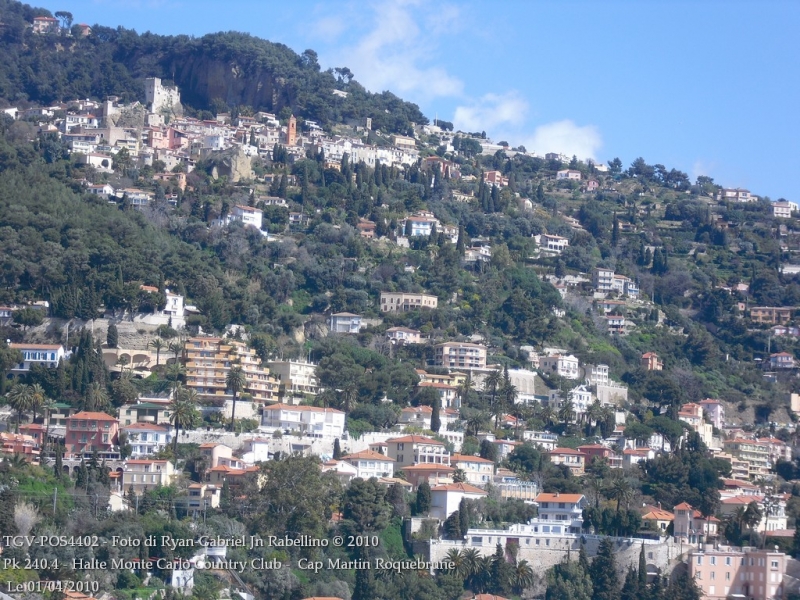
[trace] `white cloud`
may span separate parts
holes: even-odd
[[[326,41],[334,41],[345,31],[347,27],[344,19],[338,16],[327,16],[319,19],[311,24],[311,31],[314,37]]]
[[[498,128],[503,128],[509,126],[518,126],[523,123],[528,110],[528,102],[515,91],[501,95],[490,93],[483,96],[477,101],[465,106],[456,107],[454,118],[454,128],[466,131],[493,131]]]
[[[535,151],[540,154],[551,152],[558,152],[571,156],[575,155],[581,159],[591,159],[596,160],[596,153],[603,146],[602,137],[598,128],[593,125],[578,126],[571,120],[563,120],[538,126],[532,136],[523,140],[523,144],[530,151]]]
[[[348,66],[354,74],[357,81],[373,92],[390,90],[400,96],[409,95],[422,99],[446,96],[460,96],[463,91],[463,81],[449,74],[444,68],[433,65],[430,60],[434,52],[438,35],[433,35],[434,31],[441,27],[441,22],[428,18],[433,8],[416,0],[390,0],[386,2],[372,4],[373,9],[368,30],[352,45],[334,53],[334,64]],[[458,11],[447,5],[435,7],[444,11],[449,24],[457,18]]]

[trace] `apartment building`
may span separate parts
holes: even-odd
[[[323,408],[311,406],[297,406],[282,404],[269,405],[263,408],[262,423],[263,427],[295,432],[314,437],[323,437],[336,438],[343,436],[345,423],[345,413],[339,410],[331,408]]]
[[[451,466],[464,471],[467,482],[473,485],[485,485],[491,482],[493,478],[495,465],[493,461],[476,456],[459,454],[453,454],[451,458]]]
[[[362,316],[347,312],[341,312],[330,315],[329,322],[329,329],[331,333],[350,334],[357,334],[362,327]]]
[[[551,356],[543,357],[539,358],[539,369],[549,374],[556,374],[567,379],[576,379],[580,378],[579,360],[575,357],[571,355],[566,355],[556,354]]]
[[[232,367],[239,366],[244,372],[246,384],[240,392],[250,394],[253,402],[263,405],[277,400],[279,388],[278,380],[267,367],[263,367],[256,353],[245,344],[233,340],[214,337],[197,337],[188,339],[184,349],[184,360],[186,371],[186,386],[205,398],[228,401],[232,399],[232,392],[228,389],[226,378]]]
[[[777,324],[784,325],[790,323],[796,309],[795,307],[750,307],[750,318],[752,322],[764,324]]]
[[[136,495],[141,495],[146,489],[151,490],[160,486],[169,486],[177,475],[171,462],[167,460],[134,459],[126,461],[123,467],[122,480],[122,491],[127,492],[131,487]]]
[[[724,600],[728,598],[747,598],[753,600],[770,600],[784,597],[784,578],[789,557],[783,553],[774,550],[749,547],[740,548],[706,544],[700,549],[693,549],[688,556],[689,573],[701,591],[703,600]]]
[[[604,364],[594,365],[590,364],[586,364],[583,369],[586,382],[591,385],[609,385],[609,366]]]
[[[586,457],[581,451],[570,448],[558,448],[558,447],[548,452],[550,458],[550,462],[555,465],[563,465],[569,468],[573,475],[579,476],[584,474]]]
[[[739,437],[723,441],[724,450],[728,453],[744,461],[748,464],[748,473],[749,477],[768,476],[773,465],[770,455],[770,448],[768,443]]]
[[[279,381],[279,392],[282,397],[291,396],[316,395],[319,391],[319,384],[316,373],[317,365],[312,363],[301,361],[280,361],[276,360],[267,362],[271,374],[277,377]]]
[[[798,212],[798,204],[790,201],[781,201],[777,202],[772,202],[772,208],[773,216],[777,218],[791,218],[794,213]]]
[[[391,458],[383,455],[369,449],[344,456],[341,459],[356,468],[356,476],[366,480],[375,477],[375,478],[394,477],[394,465],[395,461]]]
[[[472,369],[482,369],[486,368],[487,349],[484,345],[462,342],[448,342],[435,345],[434,364],[440,366],[451,368]]]
[[[569,240],[563,236],[544,234],[539,234],[541,235],[533,236],[541,251],[550,254],[559,254],[569,246]]]
[[[740,508],[746,509],[751,502],[756,502],[761,512],[761,520],[753,526],[753,530],[763,534],[774,531],[787,529],[786,500],[781,496],[739,495],[722,499],[720,503],[720,513],[725,516],[734,516]]]
[[[451,466],[451,457],[443,443],[425,436],[415,435],[410,435],[386,440],[388,456],[395,461],[397,470],[413,465],[422,464]]]
[[[710,423],[706,423],[704,419],[704,407],[695,403],[688,403],[680,407],[678,414],[679,420],[686,423],[691,426],[694,431],[698,433],[706,446],[711,448],[713,441],[713,427]]]
[[[89,456],[95,453],[101,458],[118,458],[118,439],[119,425],[118,420],[107,414],[100,412],[81,411],[65,419],[66,423],[65,444],[67,453],[76,457]]]
[[[721,430],[725,423],[725,414],[724,407],[719,400],[708,398],[696,403],[701,406],[707,418],[711,424],[719,430]]]
[[[419,293],[389,292],[381,292],[380,301],[381,312],[407,312],[412,310],[427,309],[436,309],[438,305],[438,298],[434,295]]]
[[[538,507],[538,517],[534,520],[540,523],[544,521],[561,523],[567,527],[564,533],[581,533],[583,524],[583,510],[588,504],[584,494],[566,494],[555,492],[557,493],[541,493],[536,496],[535,502]]]

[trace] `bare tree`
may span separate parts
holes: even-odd
[[[20,535],[23,536],[28,536],[35,526],[41,519],[35,506],[26,502],[22,502],[15,505],[14,510],[14,521]]]

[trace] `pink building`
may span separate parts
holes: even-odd
[[[101,457],[113,458],[118,452],[117,448],[119,424],[118,420],[107,414],[100,412],[82,411],[66,418],[66,427],[65,442],[67,453],[79,456],[88,456],[95,452]]]
[[[783,583],[788,557],[781,552],[765,549],[761,550],[749,547],[738,548],[705,544],[703,550],[693,550],[689,555],[689,570],[696,583],[701,590],[704,600],[723,600],[730,597],[748,598],[754,600],[769,600],[783,597]]]

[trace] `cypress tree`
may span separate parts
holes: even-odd
[[[645,590],[647,583],[647,570],[645,554],[645,550],[644,543],[642,543],[639,556],[638,573],[638,584],[640,590]]]
[[[459,519],[459,523],[462,536],[466,535],[469,528],[470,520],[470,514],[466,499],[462,498],[460,502],[458,511]]]
[[[109,348],[118,348],[118,330],[116,325],[112,322],[108,328],[106,341]]]
[[[620,592],[620,587],[615,564],[613,541],[605,537],[600,543],[598,553],[590,567],[590,573],[594,587],[594,600],[616,600]]]
[[[632,568],[629,568],[620,594],[620,600],[640,600],[644,595],[638,581],[638,572]]]
[[[431,504],[431,489],[427,481],[423,481],[418,487],[417,492],[416,505],[417,513],[420,515],[425,515],[429,512]]]
[[[441,425],[440,412],[440,399],[437,397],[434,401],[432,406],[431,425],[431,430],[436,433],[438,433],[440,429]]]
[[[340,442],[339,438],[336,438],[334,442],[333,451],[333,460],[337,460],[341,459],[342,453],[341,454]]]

